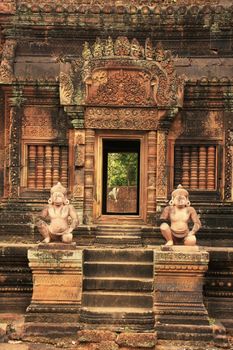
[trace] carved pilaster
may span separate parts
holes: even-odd
[[[147,211],[148,221],[152,223],[155,216],[156,210],[156,156],[157,158],[156,149],[156,139],[157,139],[155,131],[150,131],[148,134],[148,167],[147,178],[148,183],[147,194]]]
[[[232,152],[233,146],[233,112],[229,112],[227,115],[227,119],[226,124],[227,125],[226,130],[226,135],[225,156],[225,200],[229,201],[233,199],[233,181],[232,177],[233,157],[233,150]]]
[[[21,96],[20,92],[14,92],[14,96],[10,100],[10,116],[9,139],[9,165],[8,163],[9,171],[9,198],[16,198],[19,196],[20,176],[20,151],[21,131],[22,109],[21,107],[23,102],[22,96]]]
[[[94,189],[94,143],[95,131],[87,128],[86,133],[86,138],[85,159],[85,175],[84,182],[85,186],[84,191],[84,221],[88,224],[92,222],[93,215],[93,211]]]
[[[83,221],[84,211],[84,176],[85,154],[85,130],[81,129],[75,129],[74,132],[74,165],[75,169],[74,170],[74,180],[73,195],[74,199],[77,204],[77,208],[78,210],[80,223],[84,222]]]
[[[167,160],[167,131],[161,130],[160,129],[157,133],[157,186],[156,184],[157,190],[157,201],[159,200],[163,201],[167,199],[167,183],[168,179]]]

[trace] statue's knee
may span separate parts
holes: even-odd
[[[197,245],[196,244],[196,238],[193,234],[193,236],[187,236],[184,241],[184,245],[191,246]]]
[[[65,243],[71,243],[73,238],[73,235],[70,233],[66,233],[68,234],[64,234],[62,237],[62,241]]]
[[[170,228],[168,224],[166,223],[162,223],[160,226],[160,230],[162,231],[166,231],[171,229]]]

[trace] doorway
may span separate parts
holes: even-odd
[[[103,139],[103,162],[102,185],[102,215],[139,215],[140,189],[140,140],[123,140]]]

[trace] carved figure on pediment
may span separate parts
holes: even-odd
[[[60,239],[63,243],[68,243],[72,242],[73,236],[72,232],[76,227],[78,223],[78,218],[75,210],[73,206],[69,204],[66,194],[67,192],[66,188],[62,186],[59,181],[56,185],[51,188],[51,195],[48,201],[48,206],[44,208],[39,216],[37,226],[40,232],[44,238],[43,243],[49,243],[50,241]],[[45,220],[46,219],[50,221],[48,224]]]
[[[131,56],[137,59],[139,59],[142,55],[142,49],[137,39],[134,38],[131,43]]]
[[[6,41],[3,47],[1,64],[0,65],[0,82],[7,83],[11,82],[14,78],[13,68],[14,64],[14,59],[16,47],[17,43],[16,40],[6,40]]]
[[[160,229],[163,236],[167,240],[166,246],[169,246],[183,244],[189,246],[196,245],[196,239],[195,234],[201,228],[201,223],[199,218],[194,208],[190,206],[189,195],[188,191],[184,189],[180,184],[172,193],[172,198],[168,205],[164,210],[160,218],[161,220],[170,221],[170,225],[164,222],[160,225]],[[193,222],[193,226],[191,230],[189,230],[188,224],[190,220]]]
[[[116,39],[114,49],[115,47],[115,55],[120,56],[129,56],[131,51],[131,45],[127,37],[120,36]]]
[[[159,62],[164,61],[166,58],[166,54],[165,50],[164,50],[161,42],[158,42],[155,49],[155,60]]]
[[[151,60],[153,59],[153,51],[154,51],[152,42],[150,38],[147,38],[145,42],[145,55],[146,59]]]
[[[85,41],[82,53],[82,56],[84,60],[88,60],[92,58],[92,54],[90,49],[89,44],[90,43],[86,42]]]
[[[112,38],[109,36],[105,43],[104,50],[104,56],[105,56],[109,57],[114,56],[114,46]]]
[[[97,37],[95,42],[93,46],[93,57],[96,58],[101,58],[103,55],[103,46],[100,38],[98,37]]]

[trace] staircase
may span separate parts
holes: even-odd
[[[153,252],[148,250],[138,249],[127,249],[122,250],[118,249],[90,249],[84,251],[84,268],[83,295],[81,315],[81,321],[88,324],[88,328],[92,324],[94,329],[99,325],[110,325],[114,329],[129,328],[135,330],[149,330],[154,328],[153,301],[152,293],[153,289]]]
[[[132,246],[140,246],[142,245],[141,236],[141,227],[139,226],[125,225],[100,225],[102,226],[97,226],[96,235],[96,245],[100,245],[101,246],[105,244],[115,246],[125,246],[123,247]]]

